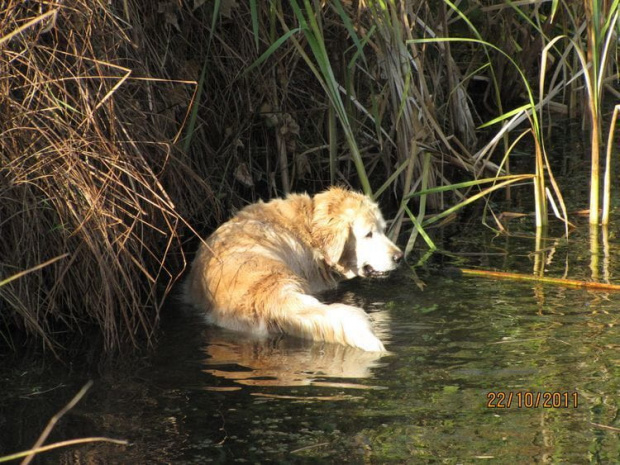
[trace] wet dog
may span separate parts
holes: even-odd
[[[217,229],[200,247],[185,285],[185,300],[205,311],[209,321],[225,328],[249,332],[261,336],[282,332],[309,339],[352,346],[366,351],[381,352],[385,350],[383,344],[375,334],[368,316],[362,308],[338,303],[324,304],[312,295],[336,286],[338,281],[355,277],[381,277],[396,269],[404,254],[385,234],[385,222],[376,203],[363,194],[335,187],[311,197],[305,194],[293,194],[265,203],[261,202],[246,207]]]

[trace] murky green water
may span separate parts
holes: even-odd
[[[157,354],[145,360],[103,368],[88,396],[60,421],[48,442],[88,436],[105,436],[130,440],[130,447],[98,443],[41,456],[40,463],[253,463],[264,462],[303,463],[620,463],[620,329],[619,323],[620,293],[593,292],[537,284],[421,273],[419,277],[426,285],[424,292],[417,288],[407,268],[387,280],[346,283],[331,299],[356,303],[371,311],[388,338],[391,355],[382,358],[352,349],[304,342],[287,337],[265,342],[248,341],[241,335],[207,327],[180,313],[165,321],[166,333]],[[3,376],[0,422],[0,454],[30,447],[50,417],[64,405],[91,376],[67,366],[51,371],[27,366],[23,372]],[[540,264],[552,275],[588,278],[591,274],[587,240],[576,235],[574,242],[550,241],[545,246],[558,246],[535,258],[533,239],[479,237],[474,241],[453,243],[454,248],[470,254],[461,260],[468,266],[507,267],[511,271],[530,272]],[[610,263],[617,263],[618,249],[610,249]],[[602,269],[606,257],[601,252],[598,267]]]

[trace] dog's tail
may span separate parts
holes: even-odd
[[[287,296],[286,310],[270,316],[275,317],[273,322],[285,333],[308,339],[340,344],[354,347],[371,352],[385,352],[384,345],[374,333],[368,316],[365,311],[360,308],[342,304],[325,305],[312,296],[298,293]]]

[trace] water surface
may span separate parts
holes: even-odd
[[[446,275],[419,271],[424,290],[418,288],[408,267],[404,267],[387,280],[349,282],[327,298],[363,306],[370,312],[386,338],[390,356],[380,357],[353,349],[281,337],[265,341],[250,340],[240,334],[208,327],[171,304],[157,353],[142,360],[103,365],[89,394],[59,422],[48,442],[86,436],[105,436],[130,440],[129,447],[97,443],[40,456],[39,463],[266,463],[430,463],[616,463],[620,461],[619,419],[620,365],[619,293],[594,292],[539,284]],[[30,447],[50,417],[65,404],[94,373],[75,369],[33,365],[6,374],[1,381],[5,394],[0,415],[0,454]],[[541,259],[547,274],[587,279],[592,273],[587,241],[549,241],[555,248],[543,256],[530,253],[536,248],[532,239],[480,237],[452,244],[468,254],[460,263],[530,273]],[[616,248],[608,252],[615,260]]]

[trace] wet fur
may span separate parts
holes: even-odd
[[[402,256],[401,251],[384,235],[385,223],[377,206],[371,199],[359,193],[339,188],[332,188],[313,197],[303,194],[291,194],[285,198],[250,205],[221,226],[202,244],[192,265],[185,289],[185,300],[206,312],[209,322],[229,329],[247,331],[259,336],[282,332],[305,338],[352,346],[368,351],[385,351],[383,344],[374,333],[368,315],[360,308],[339,303],[325,305],[312,295],[336,286],[338,281],[358,276],[382,276],[396,267]]]

